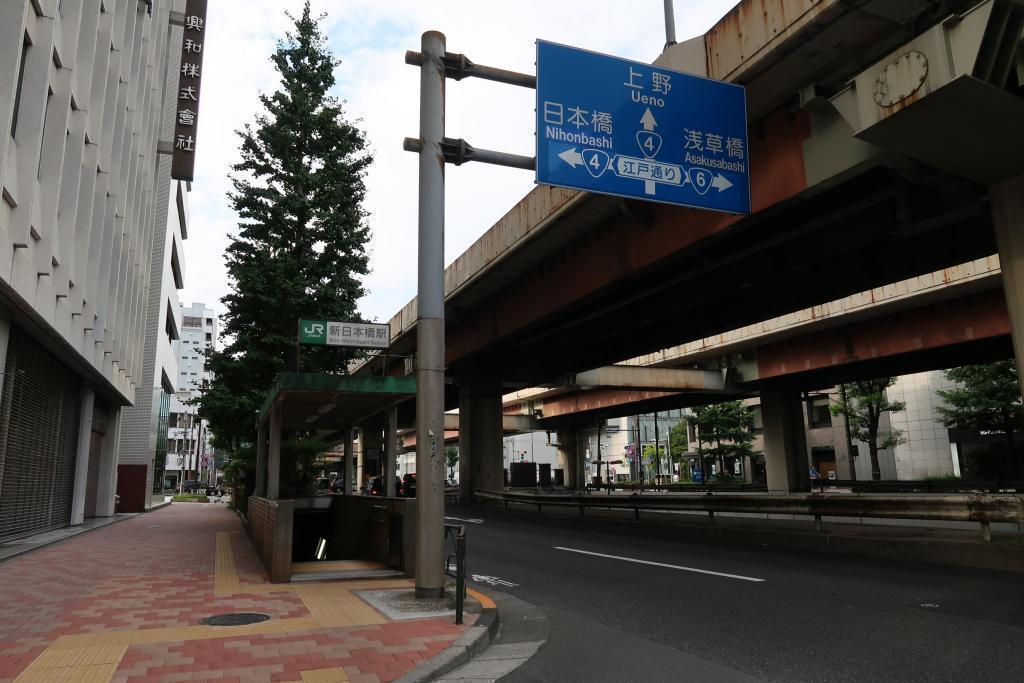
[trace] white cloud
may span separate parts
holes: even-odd
[[[421,33],[432,28],[446,33],[448,51],[464,53],[474,62],[534,74],[535,39],[540,38],[648,62],[660,53],[664,40],[663,3],[657,0],[622,2],[615,0],[520,0],[515,2],[391,0],[347,0],[343,3],[313,0],[314,11],[328,11],[327,27],[330,48],[343,62],[337,73],[336,95],[347,101],[347,115],[366,131],[375,159],[367,179],[367,203],[373,235],[370,247],[372,272],[365,284],[370,293],[360,302],[362,314],[385,321],[416,294],[416,156],[401,150],[402,137],[418,135],[418,69],[403,64],[406,49],[419,49]],[[242,11],[236,2],[209,4],[196,177],[191,196],[192,226],[186,248],[188,271],[183,300],[202,301],[220,310],[219,300],[228,290],[222,253],[237,222],[226,197],[230,166],[237,158],[237,139],[233,131],[252,121],[259,108],[258,92],[272,93],[278,81],[268,57],[290,23],[283,11],[301,12],[302,0],[249,0]],[[447,136],[463,138],[477,146],[528,155],[534,154],[534,91],[469,79],[447,84]],[[456,258],[534,185],[531,172],[477,164],[447,168],[446,262]],[[676,0],[677,33],[681,39],[701,34],[732,6],[734,0]]]

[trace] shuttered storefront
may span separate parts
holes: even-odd
[[[12,325],[0,399],[0,541],[65,526],[69,523],[73,492],[77,430],[80,410],[80,381],[76,374],[16,327]]]

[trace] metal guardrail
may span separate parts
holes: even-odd
[[[479,499],[503,502],[507,511],[509,504],[535,505],[539,514],[546,507],[576,507],[582,517],[586,508],[632,510],[636,519],[640,519],[640,510],[703,512],[713,521],[715,513],[789,514],[812,516],[820,532],[822,516],[910,519],[975,522],[981,523],[982,540],[991,541],[991,522],[1024,524],[1024,497],[1015,495],[966,494],[937,496],[915,495],[875,495],[832,493],[828,494],[798,493],[771,495],[748,495],[729,493],[679,496],[663,495],[646,497],[636,494],[626,496],[548,495],[486,491],[478,491],[473,494]]]
[[[445,544],[445,563],[444,570],[446,575],[454,577],[456,581],[456,594],[455,598],[456,624],[463,624],[463,610],[466,593],[467,574],[466,569],[466,535],[465,526],[445,524],[444,528]],[[454,560],[454,570],[451,568]]]
[[[1024,481],[982,480],[959,480],[951,479],[929,480],[835,480],[823,479],[813,484],[814,488],[821,486],[832,488],[850,488],[855,493],[967,493],[978,492],[995,494],[1010,492],[1024,492]]]

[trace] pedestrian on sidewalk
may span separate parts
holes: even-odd
[[[819,488],[819,492],[823,492],[823,482],[821,476],[814,466],[812,464],[809,469],[809,475],[811,482],[811,486],[812,492],[814,487],[814,483],[817,482]]]

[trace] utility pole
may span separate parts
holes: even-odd
[[[417,545],[415,575],[415,595],[419,598],[443,597],[445,584],[442,559],[444,500],[443,482],[444,320],[444,266],[445,164],[441,146],[445,131],[445,68],[446,38],[441,32],[429,31],[422,35],[421,46],[423,61],[421,68],[419,178],[417,326],[417,393],[416,397],[417,463]]]
[[[417,549],[415,567],[415,595],[419,598],[439,597],[444,595],[443,532],[445,462],[443,436],[444,360],[444,263],[445,163],[461,164],[472,161],[532,170],[536,167],[535,158],[473,147],[464,140],[445,139],[445,79],[472,77],[536,89],[536,76],[476,64],[464,56],[446,53],[446,37],[438,31],[428,31],[421,36],[421,52],[406,52],[405,63],[420,67],[420,138],[406,138],[402,148],[419,154],[417,335],[416,369],[417,385],[416,405],[417,465]]]
[[[666,38],[665,49],[676,44],[676,37],[674,13],[673,0],[664,0],[664,8],[665,26]]]

